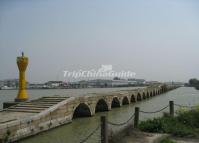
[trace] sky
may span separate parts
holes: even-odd
[[[22,50],[29,59],[29,64],[27,70],[26,79],[31,82],[43,82],[51,80],[73,80],[64,78],[63,71],[99,69],[103,65],[112,65],[114,71],[131,71],[136,73],[135,78],[143,78],[147,80],[170,81],[180,81],[185,82],[189,79],[194,77],[199,78],[199,0],[101,0],[8,0],[0,0],[0,79],[18,78],[18,71],[16,63],[16,57],[21,55]]]

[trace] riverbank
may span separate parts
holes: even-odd
[[[160,141],[170,136],[168,134],[164,134],[152,133],[142,132],[138,130],[136,130],[132,128],[130,129],[126,132],[126,135],[119,139],[120,138],[115,139],[110,141],[110,143],[119,143],[117,142],[122,143],[160,143]]]
[[[156,133],[167,133],[173,135],[171,136],[180,137],[184,137],[199,138],[199,107],[197,106],[193,106],[190,111],[188,108],[183,107],[176,112],[176,116],[174,117],[167,115],[169,114],[164,114],[164,116],[159,118],[150,119],[142,122],[139,125],[139,129],[142,131]]]
[[[122,136],[122,134],[120,134],[120,139],[118,138],[116,137],[115,139],[111,140],[111,143],[115,143],[118,142],[118,139],[120,143],[198,143],[199,141],[199,106],[196,106],[191,108],[191,110],[188,109],[188,107],[184,107],[180,109],[175,113],[178,114],[174,117],[170,116],[169,114],[165,113],[163,117],[156,118],[143,121],[139,124],[138,129],[130,128],[124,132]]]
[[[118,137],[113,140],[110,140],[109,143],[141,143],[199,143],[199,139],[197,138],[190,138],[174,137],[168,134],[156,133],[143,132],[132,128],[124,133],[123,136]]]
[[[199,106],[195,106],[190,108],[188,107],[184,107],[180,106],[182,107],[176,112],[176,116],[173,117],[165,113],[163,117],[156,118],[152,119],[149,119],[140,123],[138,127],[138,130],[133,130],[133,129],[126,132],[126,135],[122,138],[120,142],[123,143],[150,143],[148,142],[155,143],[195,143],[199,142]],[[167,137],[170,136],[169,138]]]

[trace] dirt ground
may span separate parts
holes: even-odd
[[[158,143],[164,138],[170,136],[166,134],[147,133],[143,132],[142,132],[135,130],[129,130],[126,134],[125,136],[118,138],[117,137],[110,142],[113,143]]]
[[[170,138],[177,143],[199,143],[199,139],[183,138],[172,138],[174,137]]]
[[[163,139],[168,137],[171,135],[165,134],[149,133],[143,132],[136,130],[128,130],[125,134],[114,137],[110,142],[111,143],[158,143]],[[177,143],[199,143],[199,139],[187,138],[182,138],[170,137],[171,139]]]

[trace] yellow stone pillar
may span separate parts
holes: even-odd
[[[28,96],[26,90],[26,86],[25,73],[28,63],[28,57],[25,57],[23,52],[22,51],[22,55],[21,57],[17,57],[17,63],[19,71],[19,89],[17,97],[15,99],[16,102],[19,102],[28,100]]]

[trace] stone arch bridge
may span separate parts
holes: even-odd
[[[73,118],[89,116],[93,116],[98,112],[108,111],[116,107],[121,107],[121,106],[148,99],[166,92],[173,89],[178,87],[162,85],[158,85],[154,86],[128,90],[122,90],[111,92],[99,94],[99,93],[95,94],[95,93],[83,96],[75,97],[63,97],[58,96],[48,97],[43,97],[39,99],[21,103],[3,110],[0,113],[0,143],[6,140],[13,141],[19,140],[19,139],[36,134],[40,132],[45,131],[58,126],[71,122]]]

